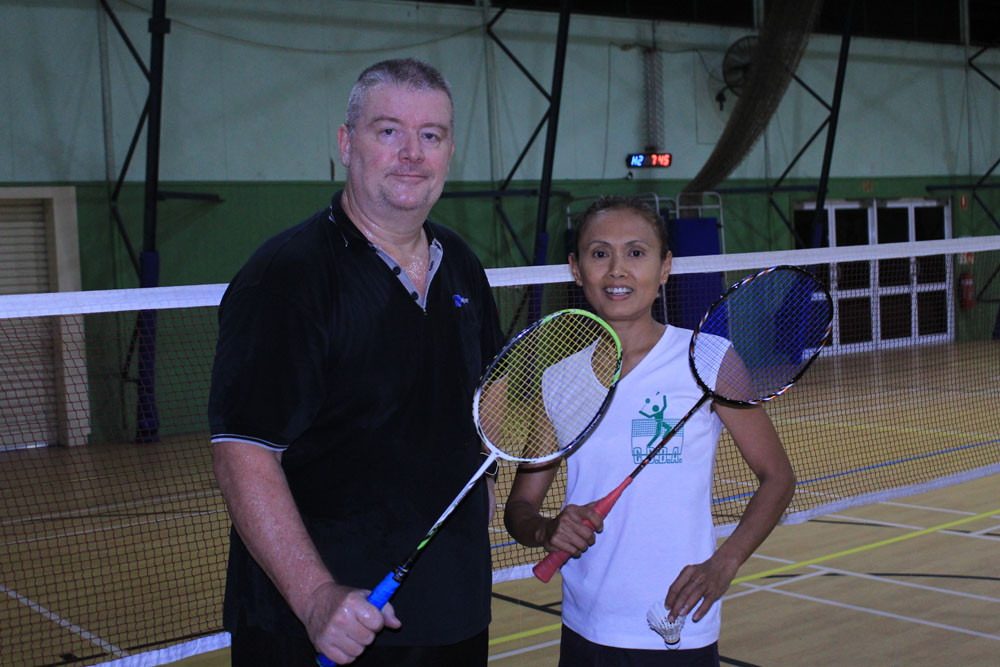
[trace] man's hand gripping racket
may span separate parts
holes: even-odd
[[[705,393],[621,484],[593,506],[600,515],[605,518],[625,489],[698,409],[710,399],[737,405],[756,405],[772,399],[788,390],[804,373],[821,351],[832,329],[833,302],[826,288],[811,274],[797,267],[777,266],[753,274],[733,285],[710,307],[693,333],[689,348],[689,362],[694,378]],[[570,553],[558,551],[551,553],[533,568],[534,576],[546,583],[570,557]]]
[[[513,338],[496,357],[485,372],[473,397],[473,414],[475,425],[490,454],[406,560],[384,578],[367,598],[372,605],[382,609],[403,581],[421,552],[487,469],[499,458],[518,463],[541,463],[558,458],[587,436],[604,412],[620,374],[622,358],[621,344],[615,332],[601,319],[584,310],[568,309],[546,316]],[[324,667],[336,664],[320,654],[316,661]]]

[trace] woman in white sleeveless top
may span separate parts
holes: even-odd
[[[666,232],[657,212],[637,198],[607,197],[595,202],[580,219],[570,265],[573,275],[595,312],[615,329],[623,345],[623,375],[608,410],[592,434],[567,459],[567,492],[562,511],[555,517],[539,514],[541,505],[560,464],[519,468],[505,511],[505,525],[516,540],[527,546],[568,552],[574,556],[562,569],[563,595],[560,667],[719,665],[720,600],[739,568],[773,529],[793,495],[795,477],[773,425],[761,407],[741,408],[708,402],[697,411],[621,497],[606,521],[590,506],[619,484],[702,395],[687,362],[691,331],[659,323],[652,315],[652,305],[670,272],[671,261]],[[716,548],[711,508],[716,443],[724,425],[760,482],[733,534]],[[684,619],[679,642],[668,647],[646,621],[651,605],[662,605],[669,620]],[[589,521],[599,535],[583,523]]]

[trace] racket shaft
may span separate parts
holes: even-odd
[[[367,601],[381,610],[389,600],[400,585],[419,554],[434,536],[440,527],[469,492],[479,479],[497,458],[497,454],[492,452],[434,524],[408,559],[406,563],[387,575],[367,597]],[[337,664],[320,653],[315,661],[322,667],[330,667]]]
[[[474,474],[459,493],[434,524],[420,543],[408,560],[406,568],[408,570],[409,566],[424,547],[434,536],[440,527],[449,516],[475,485],[485,472],[496,460],[498,456],[496,453],[491,451],[489,456],[485,460],[481,466]]]

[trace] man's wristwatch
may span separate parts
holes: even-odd
[[[495,481],[497,477],[499,470],[499,464],[498,460],[494,458],[491,464],[484,473],[487,477]],[[487,459],[490,455],[485,452],[481,452],[481,456]]]

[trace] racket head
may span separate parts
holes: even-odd
[[[713,397],[734,405],[756,405],[774,398],[785,392],[801,377],[821,352],[832,330],[833,302],[828,290],[814,275],[799,267],[781,265],[759,271],[732,285],[709,308],[691,337],[689,360],[694,377],[703,390]]]
[[[546,316],[514,337],[494,359],[483,376],[473,398],[473,416],[479,435],[489,449],[503,459],[520,463],[541,463],[558,458],[584,439],[596,425],[608,405],[621,373],[622,349],[618,336],[608,324],[592,313],[578,309],[564,309]]]

